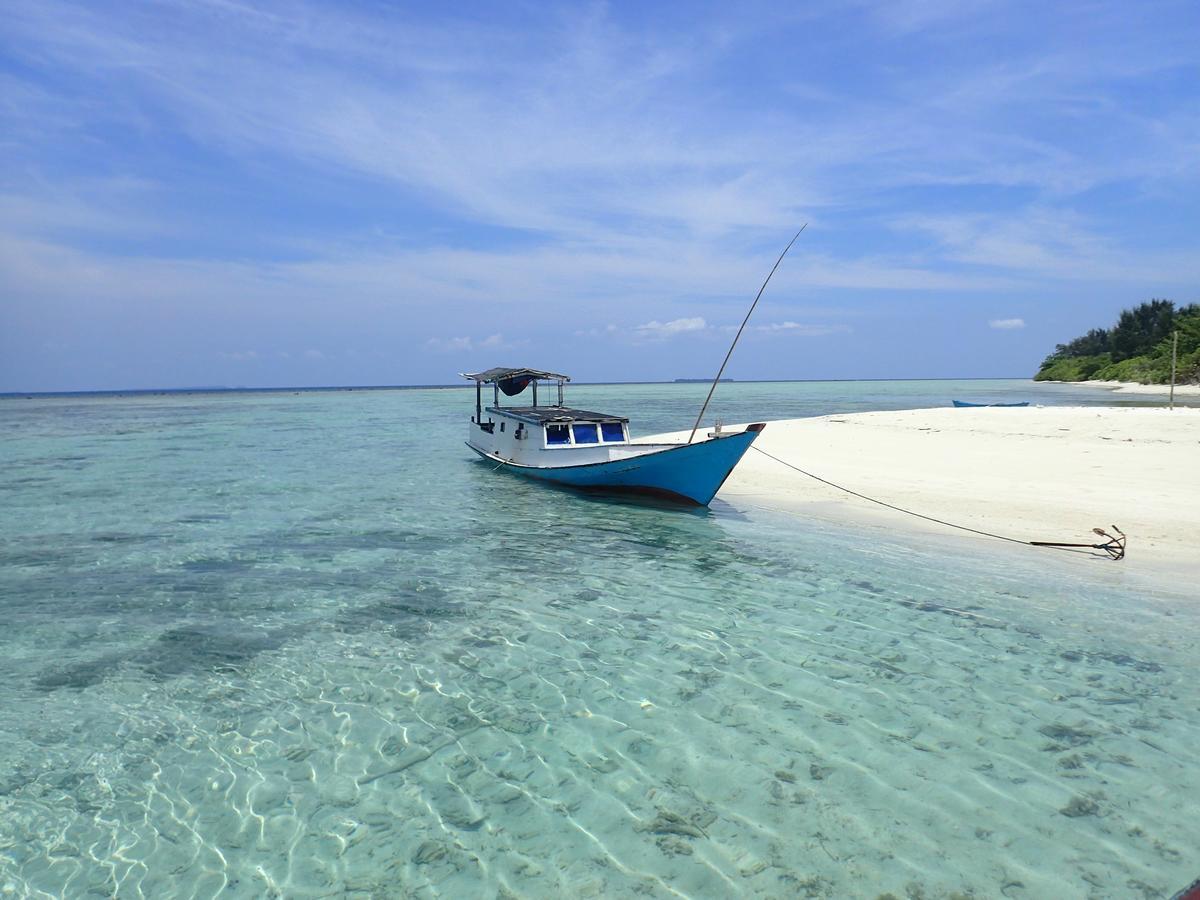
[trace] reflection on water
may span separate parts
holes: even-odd
[[[873,535],[717,505],[697,512],[591,500],[491,471],[462,448],[457,393],[429,392],[87,401],[22,407],[0,481],[10,511],[0,522],[0,667],[0,891],[21,895],[228,896],[365,894],[451,896],[1165,896],[1195,876],[1189,850],[1200,843],[1191,784],[1200,725],[1200,691],[1192,675],[1199,622],[1187,597],[1125,585],[1120,570],[1000,548]]]

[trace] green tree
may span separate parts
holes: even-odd
[[[1066,344],[1058,344],[1054,354],[1061,358],[1067,358],[1099,355],[1110,351],[1110,335],[1108,330],[1103,328],[1089,330],[1086,335],[1075,339]]]
[[[1192,304],[1177,311],[1175,326],[1178,336],[1178,365],[1177,376],[1180,382],[1185,383],[1189,382],[1193,383],[1200,382],[1200,304]],[[1169,341],[1164,341],[1164,354],[1170,354]]]
[[[1110,329],[1093,329],[1083,336],[1057,346],[1055,352],[1046,358],[1035,378],[1039,380],[1077,381],[1090,379],[1166,383],[1170,377],[1172,335],[1178,333],[1178,358],[1177,377],[1181,383],[1200,382],[1200,304],[1193,304],[1176,309],[1172,301],[1155,299],[1121,313],[1117,325]]]
[[[1153,299],[1121,313],[1118,322],[1109,335],[1111,353],[1114,363],[1148,352],[1170,334],[1174,323],[1175,311],[1173,301]]]

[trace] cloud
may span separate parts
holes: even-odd
[[[701,317],[678,318],[667,322],[652,321],[635,327],[632,331],[636,337],[648,340],[664,340],[682,334],[700,332],[706,330],[708,326],[705,319]]]
[[[238,156],[263,153],[359,176],[482,222],[588,238],[677,226],[694,235],[791,226],[801,209],[844,208],[889,188],[929,182],[1085,188],[1098,182],[1185,163],[1195,136],[1188,118],[1169,108],[1149,127],[1135,127],[1124,102],[1106,103],[1111,75],[1088,60],[1112,58],[1089,47],[1051,57],[1030,41],[1018,45],[1008,67],[944,58],[936,71],[881,58],[891,77],[888,104],[835,80],[810,87],[837,102],[797,99],[790,79],[778,89],[798,108],[785,117],[773,92],[757,100],[731,91],[714,94],[694,88],[760,37],[718,13],[672,35],[599,11],[553,11],[517,24],[420,21],[420,17],[266,2],[250,7],[186,3],[168,13],[134,2],[129,16],[113,17],[85,6],[39,0],[17,4],[9,23],[18,52],[117,97],[132,93],[130,102],[111,109],[89,96],[56,116],[64,130],[105,118],[153,131],[167,117],[192,139]],[[1119,140],[1080,148],[1063,137],[1010,126],[1095,94],[1088,118],[1143,137],[1126,153]],[[949,2],[918,2],[889,6],[903,29],[949,19],[968,26],[974,17]],[[1173,44],[1152,55],[1161,71],[1176,64],[1184,49]],[[845,27],[832,9],[804,24],[806,29]],[[1154,78],[1155,71],[1119,71],[1121,83]],[[762,32],[797,26],[785,17],[762,23]],[[37,112],[62,99],[52,96],[29,105]],[[943,37],[956,48],[971,34]],[[981,32],[1004,21],[998,9]],[[214,68],[227,74],[217,86],[210,77]]]
[[[578,329],[573,332],[574,336],[579,337],[599,338],[600,337],[610,337],[618,333],[619,330],[616,325],[610,323],[602,328],[596,327],[585,329]]]
[[[444,338],[431,338],[427,341],[427,345],[432,348],[444,352],[459,352],[472,350],[474,345],[472,339],[466,336],[460,337]]]
[[[988,324],[990,328],[1000,330],[1014,330],[1026,327],[1025,321],[1020,318],[1008,318],[1004,319],[995,319],[989,320]]]
[[[1196,255],[1181,247],[1139,245],[1126,234],[1114,234],[1104,219],[1085,217],[1072,211],[1042,205],[1032,207],[1020,216],[990,212],[966,214],[919,214],[895,218],[888,224],[898,232],[915,231],[927,234],[935,243],[932,253],[946,269],[956,264],[965,265],[976,279],[986,272],[1004,273],[1013,288],[1023,280],[1038,279],[1132,285],[1163,283],[1164,279],[1182,282],[1200,272]]]
[[[411,16],[285,4],[184,4],[167,14],[152,4],[131,3],[131,14],[116,18],[82,5],[39,0],[15,3],[10,22],[14,53],[53,70],[56,81],[94,86],[59,92],[27,84],[28,102],[16,104],[9,125],[37,125],[47,146],[69,143],[66,132],[109,126],[150,134],[175,126],[192,140],[238,159],[269,157],[337,177],[356,174],[400,204],[413,202],[471,222],[534,231],[542,240],[537,248],[575,242],[569,251],[594,250],[620,263],[632,243],[664,237],[668,256],[704,239],[737,241],[724,255],[743,257],[747,239],[790,230],[804,210],[845,218],[887,190],[922,185],[1010,185],[1079,190],[1107,181],[1186,170],[1196,142],[1194,118],[1173,104],[1147,123],[1129,121],[1128,103],[1104,101],[1119,85],[1136,84],[1178,64],[1183,45],[1173,40],[1152,56],[1156,67],[1107,73],[1112,55],[1081,50],[1049,55],[1027,36],[1007,66],[957,59],[953,79],[919,66],[894,66],[889,105],[835,80],[811,87],[829,100],[800,99],[796,115],[779,116],[773,94],[751,102],[738,93],[712,95],[694,86],[767,31],[800,27],[792,16],[749,28],[716,12],[674,35],[648,31],[600,9],[550,12],[522,23],[442,21]],[[961,288],[973,273],[939,271],[941,259],[857,259],[843,252],[826,264],[826,283]],[[31,220],[121,221],[134,212],[112,201],[87,204],[49,188],[47,197],[12,197],[5,211]],[[891,5],[885,21],[903,32],[949,21],[965,27],[991,7],[984,32],[1005,23],[1002,8],[984,2],[965,10],[945,0],[917,0]],[[1114,135],[1101,147],[1114,158],[1103,158],[1094,144],[1078,147],[1060,130],[1049,136],[1011,125],[1092,95],[1093,106],[1072,113]],[[987,246],[949,246],[950,258],[1004,267],[1044,264],[1045,256],[1026,240],[1001,239]],[[833,10],[816,10],[803,23],[804,29],[844,27]],[[99,99],[129,94],[131,102],[116,107]],[[1143,136],[1135,146],[1116,138],[1121,133]],[[958,47],[971,34],[940,37]],[[228,74],[218,86],[211,81],[214,68]],[[796,103],[792,81],[779,88]]]
[[[0,366],[17,367],[7,350],[59,332],[102,353],[134,358],[140,341],[185,352],[200,341],[209,360],[232,340],[259,348],[260,360],[304,362],[304,348],[350,346],[364,333],[404,350],[413,368],[444,366],[436,354],[501,349],[502,337],[464,334],[468,322],[501,322],[510,334],[612,336],[615,344],[721,334],[738,318],[781,246],[802,220],[813,223],[773,280],[755,335],[810,337],[829,333],[807,306],[845,307],[832,322],[863,314],[910,300],[949,308],[972,295],[983,312],[1054,287],[1055,296],[1190,295],[1200,274],[1191,226],[1200,130],[1191,83],[1194,36],[1177,22],[1185,3],[1163,4],[1131,19],[1117,3],[1045,8],[1026,18],[991,0],[902,0],[863,16],[854,4],[811,4],[802,12],[746,17],[711,5],[674,28],[611,4],[508,6],[467,19],[382,4],[127,0],[120,12],[78,0],[10,0],[0,41],[8,65],[0,75],[0,199]],[[848,75],[841,61],[848,51],[863,63]],[[347,362],[340,350],[321,369]]]
[[[736,331],[738,326],[734,324],[719,326],[710,325],[704,317],[688,317],[662,322],[656,320],[636,326],[626,331],[610,324],[602,328],[581,329],[574,332],[575,336],[592,338],[630,336],[638,340],[662,341],[684,334],[718,331],[731,335]],[[789,320],[780,322],[748,325],[746,332],[766,335],[786,335],[811,337],[848,332],[850,327],[839,324],[809,324]]]
[[[761,334],[778,335],[791,335],[809,337],[823,336],[838,333],[845,333],[850,331],[848,326],[837,324],[826,324],[818,325],[801,323],[789,320],[781,322],[749,326],[750,330]]]
[[[427,342],[427,346],[442,352],[462,352],[485,349],[510,349],[513,345],[505,342],[502,334],[496,333],[480,339],[474,339],[468,336],[445,338],[430,338]]]

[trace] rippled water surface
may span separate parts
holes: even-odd
[[[1195,592],[1134,584],[1116,564],[1014,548],[845,528],[715,504],[703,513],[586,499],[491,471],[462,445],[474,392],[426,390],[0,399],[0,896],[863,897],[1164,897],[1198,875],[1200,697]],[[1097,403],[1105,394],[1023,382],[933,383],[722,385],[716,411],[726,422],[948,403],[949,397]],[[573,403],[631,413],[636,434],[686,427],[706,388],[695,384],[576,388]]]

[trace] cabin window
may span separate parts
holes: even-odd
[[[565,424],[546,424],[546,439],[547,445],[562,445],[570,443],[569,427]]]
[[[605,422],[600,425],[603,441],[608,442],[619,442],[624,440],[624,435],[622,423],[616,422]]]
[[[503,432],[505,431],[505,423],[502,421],[500,424],[500,431]]]
[[[596,424],[592,423],[578,423],[573,426],[575,442],[577,444],[590,444],[599,442],[598,429]]]

